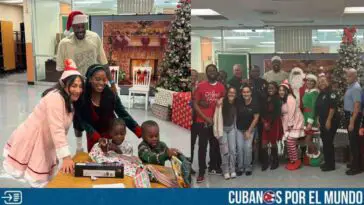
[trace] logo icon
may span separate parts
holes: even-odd
[[[18,205],[22,204],[22,192],[20,191],[5,191],[4,194],[4,196],[0,197],[5,201],[3,202],[7,205]]]
[[[265,193],[264,191],[263,198],[264,203],[269,204],[273,204],[275,201],[275,192],[273,191],[266,191]]]

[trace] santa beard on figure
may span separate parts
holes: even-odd
[[[294,95],[295,95],[297,104],[295,105],[299,108],[302,108],[302,99],[305,92],[305,83],[304,81],[306,76],[301,68],[296,67],[292,69],[289,76],[289,82],[293,91]]]

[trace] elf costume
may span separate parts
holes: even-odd
[[[86,74],[87,81],[86,82],[86,87],[84,93],[84,99],[79,101],[75,104],[76,112],[74,120],[74,126],[75,130],[81,131],[85,130],[87,134],[87,141],[88,153],[97,142],[98,142],[101,137],[105,138],[110,139],[109,133],[110,125],[112,121],[116,116],[124,120],[126,125],[137,137],[141,138],[141,129],[137,122],[135,121],[125,109],[121,102],[119,97],[113,93],[109,86],[107,84],[101,94],[100,105],[98,106],[94,105],[91,99],[92,92],[92,88],[90,80],[95,72],[102,70],[104,70],[104,66],[95,64],[89,68]],[[78,143],[77,142],[78,146],[82,146],[82,144]],[[77,140],[82,140],[79,136]]]
[[[303,112],[304,118],[305,132],[306,136],[311,137],[318,137],[314,135],[318,131],[317,124],[317,120],[315,116],[315,111],[317,96],[318,98],[319,93],[318,89],[314,88],[309,90],[307,88],[305,94],[303,97]],[[305,149],[307,150],[304,156],[304,160],[303,160],[305,165],[318,166],[320,165],[322,157],[317,145],[313,146],[315,147],[312,146],[313,150]],[[314,74],[309,74],[306,76],[306,80],[312,80],[316,82],[317,84],[317,78]],[[312,125],[312,129],[308,131],[307,127],[308,123]]]

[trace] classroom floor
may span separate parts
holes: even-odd
[[[5,143],[17,126],[25,120],[34,107],[39,101],[41,93],[52,85],[48,83],[41,83],[34,86],[27,86],[26,76],[23,72],[22,74],[12,74],[5,78],[0,78],[0,161],[0,187],[12,188],[29,187],[25,182],[20,182],[13,179],[5,173],[2,168],[2,154]],[[190,133],[189,131],[170,122],[164,121],[154,117],[150,111],[145,112],[144,107],[144,97],[140,97],[135,100],[136,103],[134,109],[129,110],[129,112],[139,124],[146,120],[154,120],[159,124],[161,141],[163,141],[170,147],[176,148],[182,151],[186,156],[190,156]],[[134,154],[137,155],[137,147],[141,140],[136,137],[131,131],[128,131],[126,138],[134,147]],[[68,137],[72,153],[75,153],[76,147],[76,142],[72,125],[70,131],[69,129]],[[128,102],[128,96],[120,96],[123,104],[127,106]],[[86,140],[84,136],[84,150],[86,150]]]
[[[289,171],[284,168],[285,164],[280,164],[279,168],[272,170],[261,171],[261,167],[260,164],[254,164],[253,173],[250,177],[244,174],[234,179],[225,180],[222,175],[208,175],[206,169],[205,181],[202,183],[196,183],[197,173],[192,177],[193,187],[198,188],[327,188],[333,188],[337,187],[352,188],[357,187],[364,188],[364,173],[353,176],[348,176],[345,174],[346,168],[346,164],[341,163],[336,163],[336,170],[329,172],[322,172],[319,167],[313,167],[305,166],[295,171]],[[195,146],[194,154],[193,169],[198,173],[198,139]],[[206,162],[209,162],[208,153]]]

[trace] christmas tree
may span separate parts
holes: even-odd
[[[191,0],[180,0],[179,4],[178,2],[175,19],[172,23],[170,28],[167,47],[161,67],[160,79],[157,86],[169,90],[179,92],[187,92],[191,90],[190,71],[191,39],[190,35],[191,27],[190,21],[191,19]]]
[[[338,50],[339,55],[339,59],[336,64],[333,70],[333,88],[337,93],[340,98],[339,105],[339,111],[342,112],[343,110],[343,100],[347,85],[345,77],[345,70],[352,68],[358,70],[359,78],[361,75],[361,70],[363,66],[363,63],[360,57],[360,53],[362,52],[362,48],[358,47],[358,43],[356,37],[356,33],[357,29],[354,27],[349,28],[344,28],[344,32],[343,34],[342,41]]]

